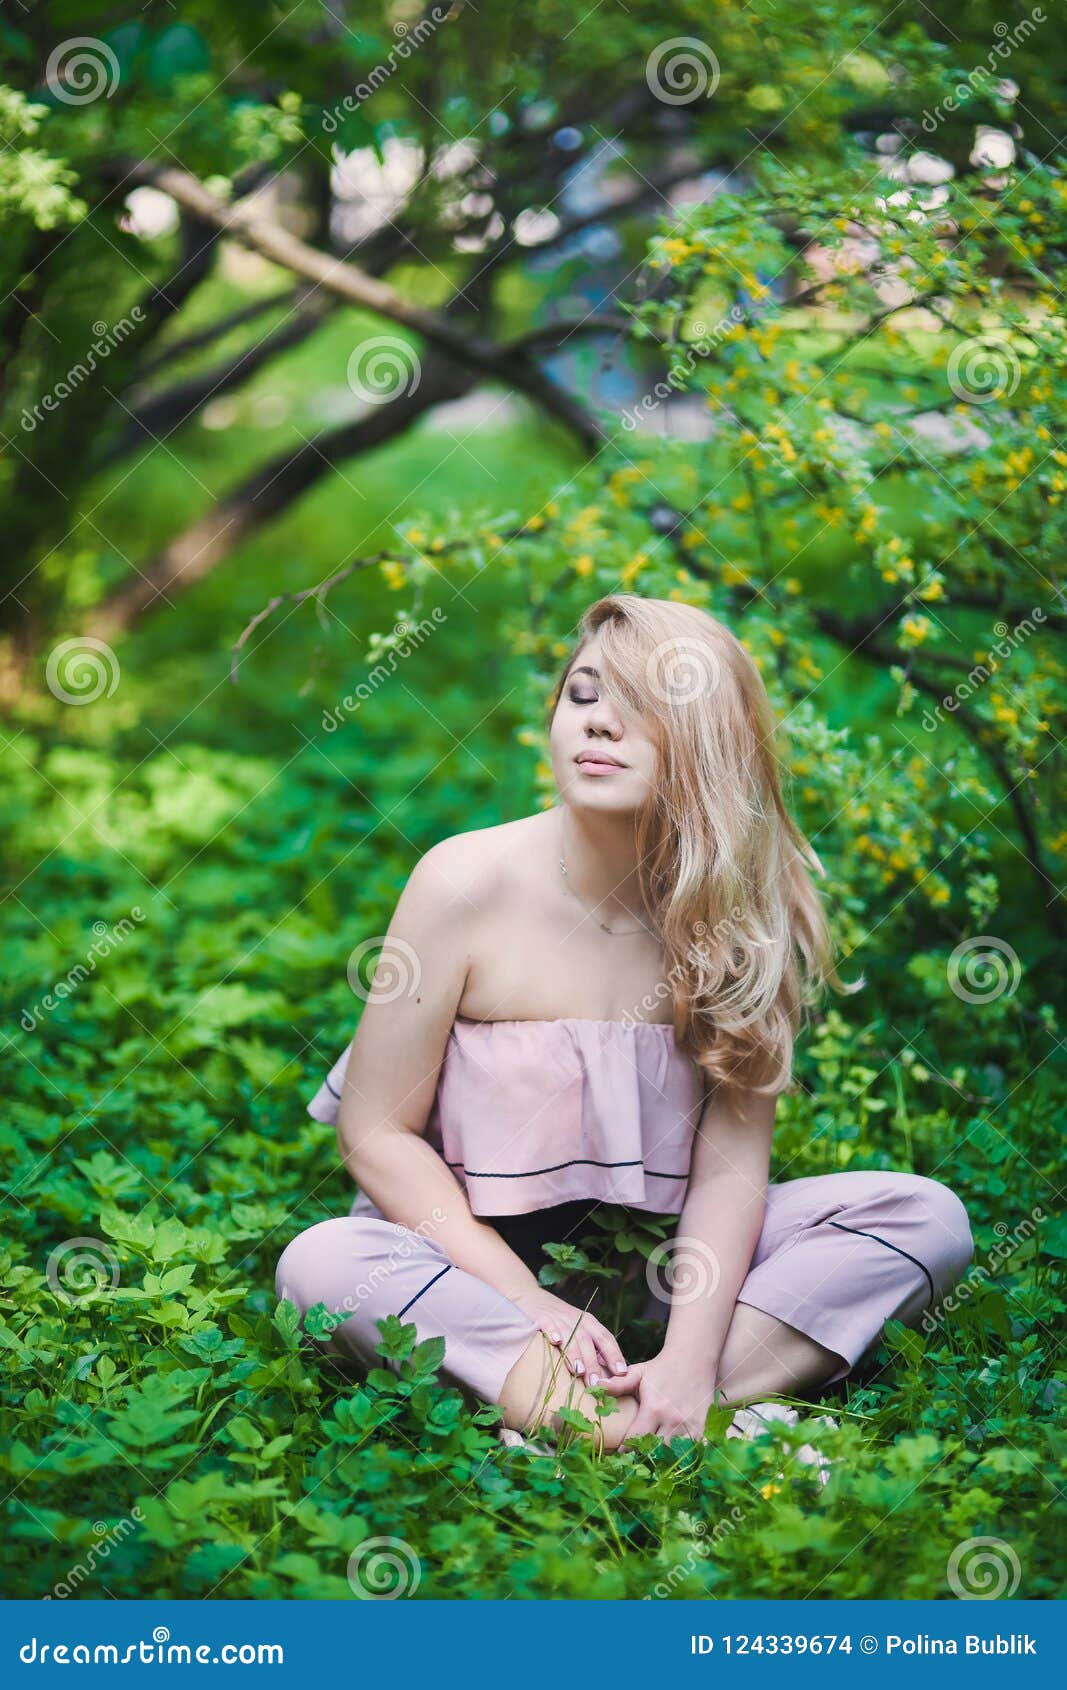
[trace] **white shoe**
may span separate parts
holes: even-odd
[[[499,1442],[508,1448],[525,1448],[536,1454],[549,1456],[553,1456],[557,1453],[554,1448],[544,1443],[525,1438],[516,1428],[500,1427],[497,1434]]]
[[[738,1409],[727,1431],[727,1436],[753,1438],[768,1430],[775,1420],[795,1427],[800,1418],[799,1411],[787,1405],[772,1401],[766,1401]],[[808,1442],[794,1451],[797,1460],[804,1464],[818,1467],[818,1482],[823,1486],[830,1480],[830,1459]],[[838,1428],[840,1423],[830,1415],[815,1416],[815,1423]],[[781,1471],[775,1476],[780,1482],[785,1477]]]

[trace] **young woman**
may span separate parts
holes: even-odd
[[[308,1106],[314,1118],[336,1123],[340,1153],[360,1191],[349,1215],[314,1224],[289,1243],[277,1267],[276,1290],[305,1313],[320,1302],[336,1316],[330,1350],[377,1366],[378,1319],[390,1313],[445,1341],[443,1372],[483,1401],[500,1405],[507,1429],[554,1426],[565,1402],[597,1421],[597,1387],[616,1400],[596,1430],[605,1449],[645,1432],[701,1438],[709,1405],[822,1387],[846,1376],[891,1316],[911,1325],[963,1275],[974,1247],[961,1200],[938,1180],[904,1172],[858,1171],[768,1182],[775,1098],[790,1082],[794,1039],[804,1011],[825,984],[846,992],[833,967],[829,931],[809,872],[823,867],[783,806],[774,714],[755,663],[734,635],[710,614],[681,603],[617,593],[590,606],[550,706],[550,750],[559,803],[532,816],[443,840],[417,862],[398,901],[355,1035]],[[629,1356],[597,1313],[545,1290],[536,1276],[543,1241],[572,1238],[603,1203],[678,1218],[664,1293],[653,1282],[647,1315],[662,1311],[662,1344],[653,1356]]]

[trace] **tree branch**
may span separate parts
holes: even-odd
[[[179,169],[141,164],[131,166],[125,177],[154,184],[200,218],[278,264],[348,301],[422,335],[431,346],[452,356],[457,362],[524,392],[575,432],[587,449],[595,451],[607,438],[598,420],[561,387],[527,361],[524,355],[455,326],[445,314],[412,304],[388,285],[352,264],[323,253],[245,205],[229,205],[212,194],[194,175]]]
[[[105,640],[127,628],[171,592],[181,591],[207,574],[263,524],[310,489],[336,462],[381,445],[406,429],[420,415],[440,402],[460,397],[477,383],[476,375],[440,358],[425,362],[417,388],[336,429],[321,433],[294,451],[274,456],[174,539],[158,558],[106,599],[90,618],[87,632]]]
[[[232,359],[159,394],[147,398],[127,412],[126,428],[96,461],[95,468],[104,468],[151,440],[168,435],[197,413],[208,401],[244,384],[260,369],[279,354],[300,344],[318,330],[337,303],[332,297],[322,300],[309,298],[269,335],[245,349]]]
[[[169,364],[201,351],[229,333],[250,323],[271,310],[278,309],[288,312],[297,308],[302,297],[306,297],[308,290],[302,285],[252,301],[217,319],[203,329],[172,342],[138,367],[134,379],[139,383],[146,382]]]
[[[1067,919],[1057,900],[1063,896],[1061,890],[1047,869],[1033,816],[1026,800],[1024,781],[1015,778],[1003,748],[990,727],[958,702],[952,712],[981,755],[991,764],[1002,784],[1024,846],[1022,853],[1044,896],[1050,888],[1054,896],[1045,903],[1049,926],[1060,936],[1067,935]],[[887,668],[894,665],[904,666],[911,655],[874,638],[866,622],[848,622],[834,611],[815,608],[812,613],[819,629],[855,653]],[[919,691],[941,703],[945,697],[944,685],[912,668],[908,675],[909,682]]]

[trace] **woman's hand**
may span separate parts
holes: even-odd
[[[651,1432],[666,1440],[678,1436],[704,1441],[704,1429],[708,1411],[715,1399],[715,1378],[695,1373],[693,1368],[669,1359],[660,1353],[648,1361],[634,1365],[603,1383],[603,1389],[613,1396],[634,1395],[638,1401],[638,1409],[623,1441],[623,1447],[634,1437]]]
[[[627,1366],[616,1338],[595,1316],[571,1305],[539,1286],[512,1296],[512,1300],[530,1317],[551,1342],[559,1347],[570,1370],[591,1385],[603,1384],[605,1376],[626,1374]]]

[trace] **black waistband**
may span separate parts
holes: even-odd
[[[477,1217],[498,1231],[509,1246],[535,1274],[548,1259],[543,1252],[545,1242],[575,1243],[594,1209],[601,1206],[599,1200],[584,1200],[571,1201],[523,1214],[500,1216],[481,1215]]]

